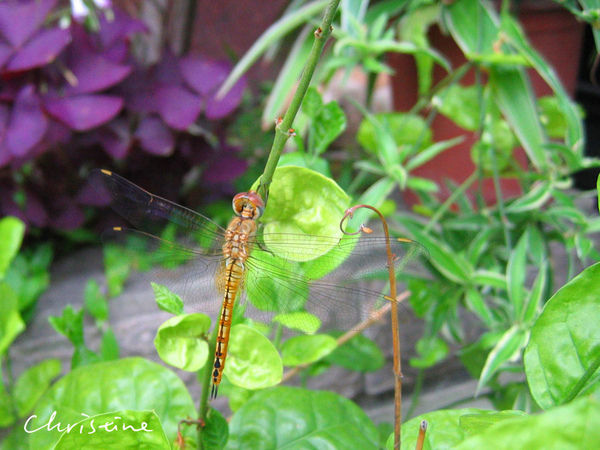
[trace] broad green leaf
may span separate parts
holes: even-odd
[[[25,231],[25,224],[19,219],[15,217],[10,216],[0,219],[0,281],[4,278],[6,271],[17,254],[21,245]]]
[[[0,427],[4,428],[11,426],[15,422],[17,418],[15,415],[14,407],[15,409],[14,401],[12,397],[5,389],[4,383],[0,383]]]
[[[336,102],[329,102],[320,109],[317,116],[313,120],[311,128],[313,132],[310,139],[315,143],[311,153],[319,155],[323,153],[328,147],[346,128],[347,122],[345,113]]]
[[[328,355],[337,347],[337,340],[331,336],[324,334],[317,334],[315,335],[302,335],[293,337],[285,341],[281,348],[282,359],[284,366],[292,367],[300,365],[313,363],[323,358]]]
[[[30,450],[28,439],[29,439],[29,435],[25,431],[22,426],[13,426],[10,432],[3,439],[0,443],[0,450]],[[0,411],[2,411],[1,406]]]
[[[139,358],[129,358],[115,361],[103,362],[78,368],[63,377],[50,388],[39,401],[32,416],[26,425],[29,430],[36,429],[48,424],[52,414],[56,412],[52,425],[61,424],[61,429],[67,424],[77,423],[84,418],[83,414],[90,416],[128,409],[137,410],[154,410],[158,416],[169,442],[175,441],[177,433],[177,423],[182,418],[197,416],[194,404],[184,384],[174,373],[158,364]],[[30,434],[30,448],[42,449],[51,448],[62,435],[55,428],[50,431],[46,429]],[[195,437],[195,430],[184,429],[184,436]]]
[[[337,348],[324,359],[330,364],[340,366],[346,369],[361,372],[374,372],[383,368],[385,362],[385,358],[379,346],[372,340],[362,334],[358,334]],[[339,332],[330,334],[337,338],[343,333]]]
[[[265,243],[266,247],[276,254],[285,248],[285,242],[281,243],[280,233],[303,234],[335,237],[342,238],[342,233],[339,227],[341,218],[349,205],[349,197],[334,181],[308,169],[292,166],[286,166],[277,169],[274,174],[274,179],[272,183],[267,206],[261,221],[264,225]],[[290,259],[304,261],[317,258],[331,249],[326,246],[322,245],[320,254],[316,252],[309,255],[305,253],[301,254],[285,251],[285,256]]]
[[[298,312],[293,312],[275,315],[272,321],[279,323],[287,328],[303,332],[309,334],[315,333],[321,327],[321,320],[313,314],[303,311],[296,311]]]
[[[508,295],[513,315],[513,321],[517,321],[522,320],[524,311],[523,308],[526,293],[525,286],[527,255],[528,238],[527,233],[523,233],[516,246],[512,251],[509,257],[507,268],[507,278]]]
[[[440,410],[424,414],[416,417],[408,421],[402,425],[402,450],[415,449],[421,420],[427,420],[428,426],[423,449],[429,450],[454,448],[454,446],[463,441],[468,435],[459,425],[459,421],[462,416],[469,414],[484,414],[493,413],[496,411],[489,411],[473,408],[464,408],[466,409]],[[393,433],[388,440],[386,448],[389,450],[393,450]]]
[[[19,310],[24,314],[28,309],[32,311],[31,307],[39,297],[48,287],[50,280],[50,276],[48,268],[52,260],[53,252],[51,245],[47,244],[39,245],[33,252],[24,251],[20,253],[15,257],[7,271],[4,280],[8,284],[10,285],[16,294],[18,299]]]
[[[207,360],[208,356],[208,343],[206,339],[206,335],[210,327],[211,321],[210,317],[203,314],[196,313],[192,314],[181,314],[171,318],[165,322],[159,327],[154,342],[158,353],[162,360],[168,364],[183,370],[193,372],[198,370],[203,367]]]
[[[454,448],[462,450],[489,448],[490,443],[493,443],[493,448],[498,450],[527,449],[591,449],[600,447],[600,434],[598,430],[600,426],[600,405],[595,397],[584,397],[566,405],[541,414],[515,419],[508,419],[489,427],[483,432],[465,440]]]
[[[18,309],[18,300],[15,293],[9,285],[0,281],[0,311],[3,311],[0,315],[0,356],[3,356],[17,336],[25,330],[25,324],[22,319]]]
[[[50,385],[53,379],[59,376],[61,371],[61,362],[57,359],[47,359],[29,368],[19,376],[13,388],[12,392],[17,409],[18,416],[23,417],[29,413]]]
[[[87,283],[84,292],[84,303],[87,311],[97,320],[104,321],[108,319],[108,304],[100,289],[100,287],[96,280],[90,279]]]
[[[170,447],[169,441],[166,436],[157,413],[153,411],[120,410],[91,416],[77,423],[69,424],[74,426],[64,432],[54,448],[56,450],[78,450],[84,448],[123,448],[165,449]],[[43,433],[47,430],[42,429],[36,433]]]
[[[226,449],[243,448],[320,448],[343,449],[378,449],[378,438],[377,429],[361,409],[350,401],[334,393],[322,391],[308,391],[303,389],[288,387],[281,387],[258,392],[235,413],[230,423],[230,437]]]
[[[151,285],[155,295],[155,299],[157,304],[161,310],[168,312],[175,315],[184,314],[184,307],[183,302],[179,296],[171,291],[165,286],[152,282]]]
[[[479,126],[481,95],[480,88],[475,85],[465,87],[458,84],[452,84],[436,96],[439,112],[466,130],[472,131],[476,131]]]
[[[381,159],[393,163],[398,163],[397,147],[401,146],[412,146],[421,141],[421,146],[417,150],[425,148],[432,144],[432,132],[428,128],[424,119],[416,115],[412,115],[404,113],[381,113],[365,117],[361,123],[357,135],[357,140],[362,147],[369,152],[376,155],[384,152],[387,156]],[[381,146],[384,145],[391,148],[385,150]],[[389,142],[381,139],[388,139],[389,136]]]
[[[261,389],[275,385],[280,382],[283,374],[283,367],[281,358],[273,345],[267,338],[257,331],[245,325],[232,326],[227,360],[225,367],[225,373],[232,384],[248,389]]]
[[[501,368],[506,363],[515,358],[520,358],[521,353],[526,344],[527,334],[525,331],[520,329],[518,325],[514,325],[506,331],[489,354],[479,379],[476,394],[480,391]]]
[[[587,395],[598,390],[600,386],[600,329],[595,318],[600,317],[600,264],[595,264],[585,270],[555,293],[546,305],[532,328],[531,335],[524,357],[525,370],[532,395],[541,408],[548,409],[570,401],[577,397]]]
[[[482,433],[490,427],[505,420],[516,419],[520,419],[528,416],[521,411],[508,410],[487,414],[470,414],[461,416],[459,420],[459,426],[470,435],[474,435]]]
[[[202,448],[205,450],[219,450],[223,449],[227,441],[229,432],[229,426],[227,421],[219,411],[213,408],[209,408],[207,415],[207,420],[200,433],[200,438],[202,442]]]

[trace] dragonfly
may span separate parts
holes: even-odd
[[[166,276],[187,304],[200,309],[210,309],[211,303],[220,303],[216,344],[211,376],[211,399],[216,398],[226,361],[235,303],[250,305],[254,315],[268,322],[274,313],[317,312],[306,317],[320,317],[323,313],[340,311],[350,325],[370,310],[375,302],[397,301],[383,293],[363,288],[349,282],[365,275],[387,269],[386,244],[391,245],[396,273],[415,267],[414,262],[428,253],[423,246],[407,238],[387,238],[379,236],[349,236],[337,237],[282,233],[260,233],[259,220],[264,213],[265,205],[259,194],[253,191],[239,193],[233,197],[232,205],[235,214],[225,229],[203,215],[146,191],[109,170],[95,169],[90,174],[90,181],[99,189],[110,197],[110,207],[136,228],[114,227],[110,234],[121,242],[131,238],[145,249],[151,249],[153,263],[181,263],[185,269],[185,275]],[[182,278],[184,282],[177,285],[173,278]]]

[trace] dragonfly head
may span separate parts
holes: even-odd
[[[239,193],[233,197],[233,208],[236,214],[239,216],[247,218],[258,219],[263,214],[265,206],[263,200],[257,192],[253,191]]]

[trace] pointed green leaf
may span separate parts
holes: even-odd
[[[184,314],[184,305],[182,299],[176,294],[171,291],[165,286],[152,282],[151,285],[155,295],[155,299],[157,304],[161,310],[168,312],[175,315]]]
[[[17,254],[21,245],[25,231],[25,225],[19,218],[9,216],[0,219],[0,281],[4,278],[6,271]]]
[[[509,299],[511,303],[513,315],[513,319],[516,321],[523,319],[523,308],[526,291],[525,286],[527,255],[528,238],[527,233],[523,233],[516,246],[511,253],[509,259],[507,267],[507,277],[506,275]]]

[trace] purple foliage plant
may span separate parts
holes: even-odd
[[[194,55],[176,56],[167,51],[156,65],[144,66],[133,57],[131,40],[135,34],[148,32],[144,24],[116,8],[106,11],[97,10],[98,30],[93,31],[83,23],[90,12],[82,1],[73,1],[73,10],[58,10],[57,0],[5,0],[0,3],[0,215],[16,215],[33,227],[71,230],[81,227],[86,219],[85,206],[102,204],[103,200],[84,181],[86,170],[96,165],[115,166],[135,179],[158,172],[165,174],[158,193],[177,194],[183,177],[195,167],[203,166],[207,184],[222,188],[246,170],[246,164],[239,156],[239,149],[227,144],[223,122],[239,107],[246,80],[241,81],[221,100],[214,95],[230,70],[229,64]],[[105,8],[111,6],[107,0],[95,3]]]

